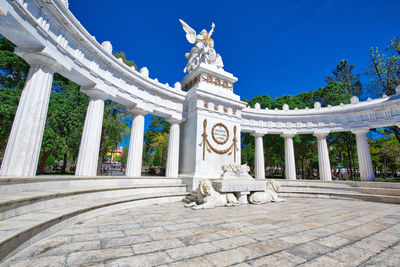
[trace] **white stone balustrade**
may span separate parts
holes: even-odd
[[[125,176],[137,177],[141,176],[142,160],[143,147],[144,127],[145,120],[144,116],[148,114],[148,112],[140,109],[132,109],[131,111],[134,115],[131,131],[130,142],[126,170]]]
[[[265,179],[265,165],[264,160],[263,141],[263,136],[266,134],[260,133],[254,133],[252,134],[255,138],[255,178],[258,179]]]
[[[285,133],[281,135],[284,138],[285,142],[285,178],[289,180],[296,180],[296,173],[295,158],[293,142],[293,138],[295,134],[291,133]]]
[[[101,138],[102,126],[104,110],[104,102],[107,98],[107,96],[97,89],[92,88],[90,89],[82,89],[82,91],[89,95],[90,99],[86,114],[85,120],[80,146],[75,174],[77,176],[96,176],[98,164],[99,157],[99,153]]]
[[[318,154],[319,168],[319,172],[320,180],[324,180],[328,181],[332,180],[331,171],[330,161],[329,156],[328,147],[327,143],[326,138],[329,133],[330,132],[315,132],[314,135],[317,139]]]
[[[168,149],[166,167],[166,177],[178,177],[179,165],[179,154],[180,132],[180,125],[181,121],[177,120],[169,119],[171,120],[167,120],[170,124],[170,129],[168,145]]]
[[[43,135],[48,107],[54,72],[58,67],[55,60],[47,56],[36,53],[28,53],[23,55],[24,59],[31,65],[19,103],[3,159],[0,175],[7,176],[34,176],[36,173]]]
[[[361,181],[374,181],[375,179],[374,174],[373,167],[370,154],[368,141],[367,140],[366,133],[370,130],[366,129],[362,129],[364,130],[356,130],[352,132],[356,135],[357,148],[358,160],[359,164],[360,176]]]

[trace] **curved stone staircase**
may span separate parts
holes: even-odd
[[[73,224],[121,209],[131,208],[151,204],[180,201],[187,195],[185,186],[180,178],[150,177],[133,178],[129,177],[112,177],[108,176],[100,177],[50,176],[44,177],[20,178],[0,178],[0,262],[18,251],[59,230]]]
[[[64,228],[76,223],[121,209],[133,208],[145,205],[186,200],[188,202],[193,200],[183,183],[181,178],[147,177],[134,178],[130,177],[115,177],[107,176],[101,177],[44,176],[28,178],[0,178],[0,262],[24,248]],[[304,197],[352,199],[400,204],[400,183],[358,182],[333,181],[287,180],[278,180],[282,185],[279,197]]]
[[[281,197],[302,197],[323,198],[346,199],[390,203],[400,204],[400,183],[374,182],[364,182],[342,181],[331,181],[309,180],[278,180],[281,185],[281,191],[277,194]]]

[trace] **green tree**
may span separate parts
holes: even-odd
[[[133,66],[137,71],[138,67],[137,66],[133,61],[129,60],[126,59],[126,54],[123,52],[115,52],[114,55],[116,58],[121,58],[123,62],[124,63],[129,66],[131,67]]]
[[[118,144],[128,136],[130,131],[128,127],[129,123],[131,120],[130,114],[127,109],[123,106],[110,100],[106,100],[105,105],[103,119],[103,124],[100,145],[99,160],[98,162],[97,175],[101,175],[101,166],[103,162],[107,160],[107,153],[111,153],[118,145]]]
[[[397,37],[393,37],[388,47],[384,49],[384,52],[380,52],[379,47],[372,48],[370,49],[369,56],[370,62],[368,67],[364,71],[369,77],[369,82],[368,89],[370,94],[375,96],[384,94],[389,95],[395,94],[395,89],[400,83],[400,39]]]
[[[9,135],[15,115],[22,90],[23,89],[26,77],[29,70],[29,65],[21,58],[14,53],[15,45],[2,36],[0,39],[0,157],[1,159],[5,150]]]
[[[152,115],[150,119],[150,123],[148,128],[145,132],[144,137],[144,158],[143,162],[148,164],[150,166],[157,166],[164,167],[166,162],[168,143],[170,124],[162,118],[157,116]]]
[[[385,52],[380,52],[379,47],[371,48],[369,53],[370,63],[368,67],[364,72],[369,76],[369,83],[368,90],[370,94],[374,96],[386,94],[387,95],[391,95],[395,94],[396,87],[400,85],[400,39],[397,37],[393,37],[389,45],[384,51]],[[386,130],[392,132],[400,144],[400,128],[395,126],[387,127]]]
[[[337,65],[335,69],[332,70],[332,75],[330,75],[326,76],[327,83],[334,81],[343,84],[347,87],[347,92],[352,95],[359,96],[362,94],[362,85],[360,79],[360,74],[354,74],[353,72],[354,66],[353,64],[349,64],[347,60],[341,60],[339,64]]]
[[[53,81],[52,92],[50,99],[41,149],[41,154],[38,169],[38,174],[42,173],[48,157],[52,156],[57,160],[63,162],[62,173],[66,173],[67,161],[76,161],[78,153],[85,115],[89,100],[87,96],[79,91],[80,86],[55,73]]]

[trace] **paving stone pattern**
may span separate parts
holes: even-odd
[[[107,267],[124,266],[295,266],[400,266],[400,205],[344,200],[314,199],[301,199],[291,198],[285,203],[273,203],[262,205],[246,205],[195,211],[183,207],[183,202],[149,206],[123,210],[92,219],[63,230],[23,250],[2,264],[2,266],[103,266]]]

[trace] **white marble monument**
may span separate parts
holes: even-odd
[[[214,43],[210,37],[216,25],[212,24],[212,30],[208,33],[204,29],[199,35],[184,22],[180,20],[186,33],[187,40],[194,45],[189,53],[184,56],[189,60],[185,70],[189,72],[181,83],[184,91],[187,92],[184,109],[187,113],[186,121],[182,123],[182,130],[180,142],[180,163],[179,172],[191,189],[196,189],[200,179],[219,179],[223,173],[222,166],[228,164],[240,164],[240,131],[240,110],[245,107],[245,102],[240,101],[240,97],[233,92],[233,84],[238,80],[232,74],[224,71],[221,56],[215,52],[213,47]]]

